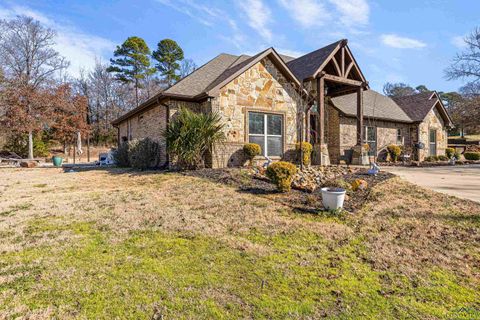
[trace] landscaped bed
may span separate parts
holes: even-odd
[[[294,190],[287,194],[278,193],[269,182],[254,178],[245,170],[205,170],[183,173],[150,171],[142,172],[112,168],[67,172],[54,168],[0,169],[0,318],[41,319],[110,319],[114,318],[157,319],[231,319],[244,318],[267,319],[317,319],[323,317],[341,319],[405,319],[476,318],[480,309],[480,205],[423,189],[391,176],[366,177],[355,171],[353,178],[370,179],[368,193],[351,214],[322,212],[319,203],[308,204],[309,199],[318,201],[318,194]]]

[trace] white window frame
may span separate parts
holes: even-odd
[[[397,135],[396,143],[399,144],[403,145],[404,143],[404,139],[403,132],[402,128],[397,128],[397,133],[396,137]]]
[[[281,155],[269,156],[268,153],[268,137],[280,137],[281,139],[281,145],[282,153],[283,155],[284,143],[284,118],[282,114],[270,113],[261,112],[257,111],[249,111],[248,114],[247,119],[248,123],[247,124],[249,129],[250,114],[260,114],[264,116],[264,134],[253,134],[249,132],[248,133],[248,142],[250,142],[250,136],[262,137],[263,135],[264,139],[264,145],[263,156],[266,157],[281,157]],[[280,135],[276,135],[268,134],[267,128],[268,126],[268,115],[280,116],[281,120],[281,130],[282,134]]]

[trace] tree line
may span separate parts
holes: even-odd
[[[455,125],[454,132],[462,136],[466,133],[475,134],[480,133],[480,28],[475,28],[464,40],[466,45],[466,49],[455,56],[451,65],[445,69],[445,76],[447,80],[454,80],[458,79],[467,80],[466,84],[457,91],[449,92],[438,92],[439,95],[450,114]],[[425,85],[421,85],[414,87],[404,83],[386,83],[383,88],[384,94],[391,97],[406,96],[428,91],[430,91]]]
[[[0,110],[0,133],[7,136],[7,149],[13,150],[25,157],[43,156],[48,153],[47,145],[51,143],[68,147],[81,137],[87,137],[97,144],[115,144],[116,134],[111,125],[111,121],[192,72],[197,67],[191,59],[185,59],[183,49],[172,39],[164,39],[157,44],[157,49],[151,52],[144,40],[138,37],[130,37],[115,50],[109,64],[97,59],[93,70],[81,70],[79,77],[71,77],[66,73],[70,63],[54,49],[56,34],[55,30],[46,27],[31,17],[19,16],[9,20],[0,20]]]

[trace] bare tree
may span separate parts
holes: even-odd
[[[197,65],[195,63],[192,59],[183,59],[180,64],[180,79],[185,77],[197,69]]]
[[[9,21],[5,20],[0,20],[0,28],[2,36],[0,39],[0,58],[7,79],[16,86],[24,87],[18,92],[33,92],[53,79],[56,73],[68,67],[69,63],[56,51],[52,48],[54,44],[55,32],[48,28],[41,26],[39,22],[29,17],[23,16],[19,16]],[[33,125],[26,129],[28,132],[28,157],[33,159],[33,132],[39,129],[39,121],[28,121]],[[37,104],[31,103],[26,96],[27,101],[24,105],[26,109],[26,116],[38,119],[40,115],[32,109]]]
[[[461,79],[469,79],[473,82],[476,83],[480,81],[480,28],[475,28],[471,34],[467,36],[464,40],[467,46],[463,52],[457,54],[453,60],[453,62],[450,67],[446,69],[445,73],[448,80]]]

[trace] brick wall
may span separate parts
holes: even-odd
[[[165,106],[161,105],[157,105],[131,117],[118,125],[119,137],[121,142],[125,136],[128,140],[141,139],[148,137],[160,143],[160,165],[164,165],[167,159],[166,154],[166,149],[165,140],[162,135],[163,130],[166,128],[167,114],[167,110]],[[128,128],[130,125],[130,135],[129,137]]]

